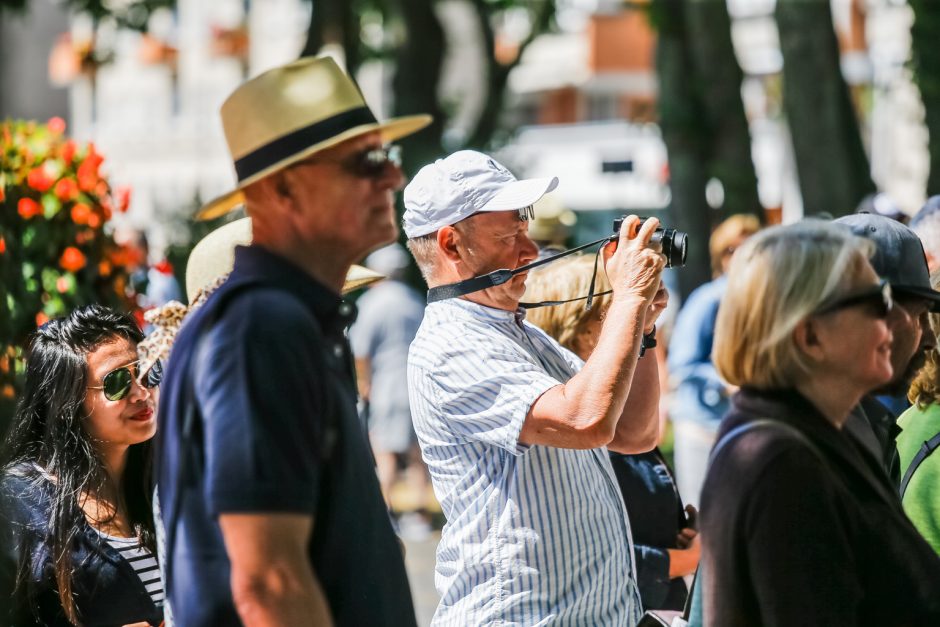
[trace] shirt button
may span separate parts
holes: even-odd
[[[335,344],[333,348],[333,352],[335,357],[338,358],[342,358],[344,355],[344,350],[342,345],[340,344]]]

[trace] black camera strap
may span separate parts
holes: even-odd
[[[606,292],[597,295],[593,294],[598,262],[603,245],[612,240],[614,236],[608,236],[597,240],[530,263],[513,270],[502,269],[455,283],[435,287],[428,290],[427,297],[427,304],[465,295],[500,285],[507,282],[515,275],[552,262],[564,257],[594,246],[600,244],[595,257],[595,270],[588,295],[586,296],[564,301],[546,301],[539,303],[520,303],[520,307],[527,309],[538,307],[562,304],[579,300],[587,300],[585,309],[590,309],[594,297],[610,293]]]

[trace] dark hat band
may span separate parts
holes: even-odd
[[[234,162],[235,170],[239,183],[277,163],[320,143],[358,126],[377,123],[376,119],[368,107],[364,106],[345,111],[284,135],[262,146]]]

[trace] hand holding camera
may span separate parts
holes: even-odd
[[[606,271],[614,293],[613,297],[638,297],[647,303],[651,302],[659,287],[661,270],[666,266],[666,257],[651,246],[651,241],[659,225],[659,221],[652,217],[642,221],[636,216],[628,216],[615,222],[619,227],[619,238],[606,246],[603,251]]]

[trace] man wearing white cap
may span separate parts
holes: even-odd
[[[260,74],[237,88],[222,105],[222,121],[238,179],[237,188],[203,208],[200,215],[213,218],[243,203],[251,220],[252,244],[235,248],[232,272],[188,318],[175,338],[161,396],[156,462],[160,509],[166,532],[167,595],[176,624],[188,627],[242,625],[415,625],[415,617],[402,556],[381,495],[367,441],[358,419],[352,361],[344,330],[354,316],[352,307],[342,302],[340,293],[351,262],[397,236],[392,197],[404,180],[393,150],[383,144],[413,132],[430,122],[427,115],[378,122],[353,82],[330,58],[305,58]]]
[[[557,186],[557,178],[519,181],[491,157],[472,151],[462,151],[424,167],[406,188],[404,224],[409,246],[431,290],[424,320],[409,353],[408,371],[412,413],[421,448],[447,520],[437,552],[436,584],[442,598],[434,619],[434,625],[526,624],[633,625],[641,613],[632,556],[633,549],[628,519],[605,448],[631,453],[649,450],[657,443],[659,390],[654,359],[637,359],[642,345],[651,346],[652,329],[665,297],[658,290],[664,257],[648,245],[658,221],[626,218],[616,250],[604,250],[604,264],[614,291],[596,350],[585,363],[526,321],[519,305],[525,289],[524,272],[497,286],[467,293],[465,281],[501,269],[515,270],[537,259],[537,249],[526,233],[532,204]]]

